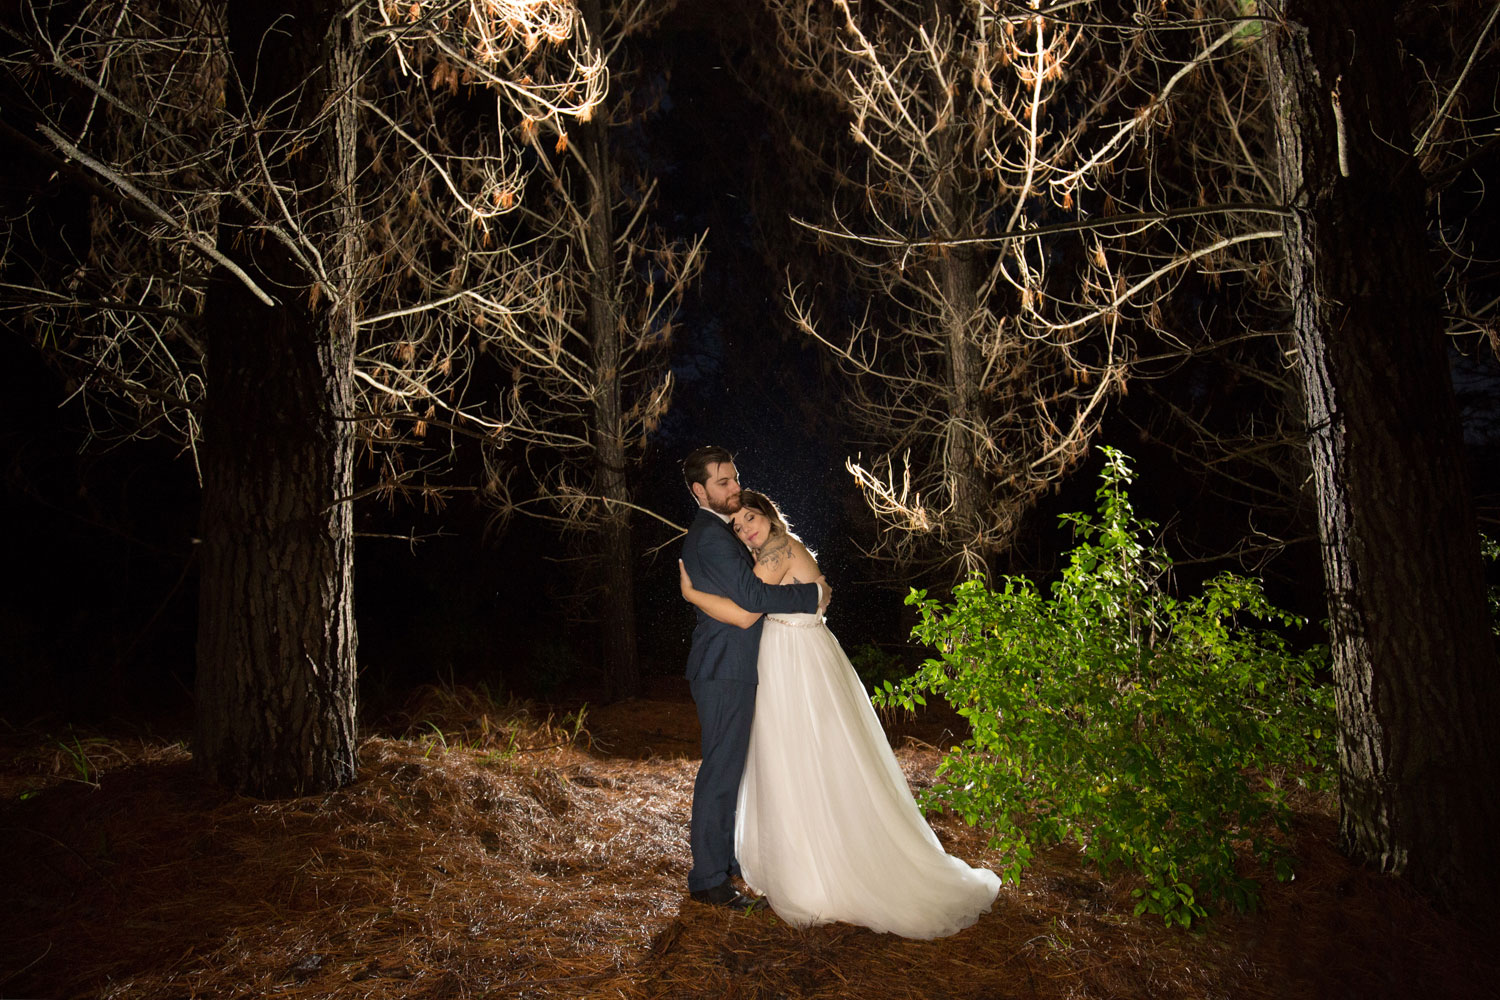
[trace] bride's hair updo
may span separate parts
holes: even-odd
[[[742,489],[739,495],[739,500],[742,508],[748,508],[765,517],[771,525],[770,533],[774,534],[779,531],[784,532],[792,537],[796,537],[776,504],[763,494],[753,490]]]

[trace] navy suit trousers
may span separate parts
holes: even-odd
[[[690,831],[690,845],[694,863],[688,878],[689,891],[709,889],[740,873],[732,850],[737,797],[750,737],[758,684],[734,680],[698,680],[690,683],[702,731],[702,759],[695,782]]]

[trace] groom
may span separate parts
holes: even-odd
[[[700,902],[742,910],[752,909],[758,901],[738,892],[728,881],[740,872],[734,853],[735,808],[750,736],[758,679],[756,666],[762,621],[746,629],[716,621],[696,608],[697,618],[686,670],[700,723],[702,759],[695,784],[690,830],[693,865],[687,882],[692,898]],[[728,597],[745,610],[762,613],[823,612],[832,591],[822,583],[771,586],[754,576],[752,557],[733,532],[729,517],[740,509],[738,473],[729,451],[710,445],[694,450],[683,462],[684,480],[700,507],[685,537],[682,559],[696,588]]]

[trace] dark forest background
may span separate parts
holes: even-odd
[[[766,220],[765,187],[777,187],[780,154],[765,93],[752,93],[742,68],[758,57],[746,40],[758,18],[754,5],[683,4],[641,47],[660,102],[631,129],[630,146],[663,179],[653,219],[671,235],[709,231],[706,271],[682,305],[670,363],[678,388],[640,463],[640,504],[684,525],[692,512],[677,466],[683,453],[704,442],[723,443],[736,452],[744,483],[778,499],[838,589],[831,621],[848,649],[869,641],[914,663],[904,596],[912,582],[861,556],[880,530],[844,466],[850,435],[831,362],[792,328],[783,311],[781,220]],[[6,662],[0,696],[12,720],[40,716],[181,726],[190,716],[196,624],[198,487],[190,457],[159,441],[104,443],[91,437],[67,379],[10,321],[4,341],[3,443],[5,523],[10,530],[10,594],[0,611]],[[588,621],[566,545],[521,517],[497,525],[494,509],[461,492],[446,500],[364,500],[357,509],[356,581],[361,699],[368,712],[420,683],[446,679],[547,701],[580,702],[602,694],[597,633]],[[1162,523],[1184,589],[1230,565],[1262,573],[1273,601],[1318,623],[1326,614],[1310,492],[1289,519],[1294,536],[1262,557],[1228,558],[1250,528],[1243,509],[1179,459],[1176,442],[1157,435],[1162,400],[1236,407],[1235,375],[1205,358],[1115,401],[1096,439],[1136,458],[1141,478],[1131,493],[1143,515]],[[692,614],[677,596],[671,530],[639,519],[639,651],[646,683],[677,677],[686,652]],[[1451,360],[1480,523],[1493,530],[1500,517],[1500,380],[1492,354],[1452,351]],[[1090,460],[1035,504],[994,569],[1047,579],[1068,542],[1056,515],[1090,507],[1098,460]],[[1494,234],[1493,201],[1477,186],[1451,212]],[[3,175],[12,204],[47,182],[32,168]],[[1299,639],[1323,638],[1316,624]]]

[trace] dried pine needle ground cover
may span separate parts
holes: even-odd
[[[687,816],[696,761],[696,724],[691,704],[678,698],[631,702],[577,718],[501,709],[463,690],[427,693],[363,744],[361,780],[333,794],[272,803],[225,795],[201,784],[182,745],[73,737],[73,745],[31,731],[0,737],[0,886],[0,997],[185,998],[612,997],[1129,998],[1495,997],[1500,977],[1496,941],[1438,918],[1396,881],[1356,870],[1334,852],[1327,804],[1308,803],[1297,831],[1305,862],[1295,883],[1270,886],[1259,914],[1221,917],[1196,935],[1131,915],[1130,879],[1101,882],[1068,847],[1048,851],[976,926],[941,942],[914,942],[838,924],[799,932],[764,914],[744,917],[685,900]],[[946,720],[896,726],[902,764],[913,783],[930,782]],[[948,818],[933,823],[948,849],[972,862],[994,864],[981,835]]]

